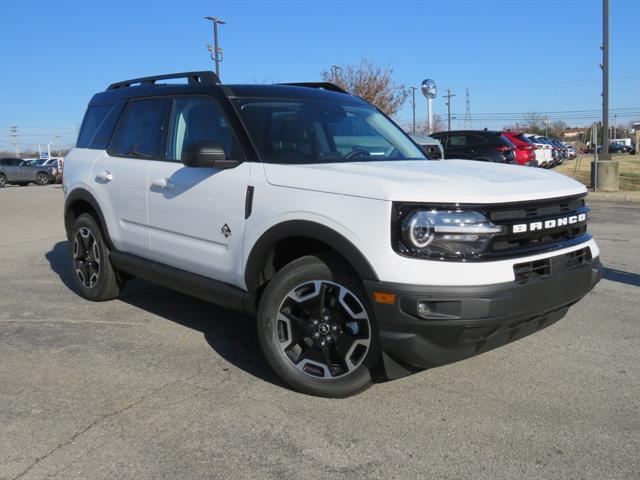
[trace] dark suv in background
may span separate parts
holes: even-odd
[[[516,163],[515,158],[515,145],[500,132],[496,131],[480,130],[460,130],[441,132],[432,134],[432,137],[440,141],[444,149],[445,154],[445,158],[454,159],[462,159],[475,160],[499,163]]]

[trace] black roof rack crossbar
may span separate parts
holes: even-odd
[[[329,82],[295,82],[293,83],[283,83],[279,85],[297,86],[304,87],[320,89],[342,93],[348,94],[350,93],[337,85]]]
[[[134,84],[155,84],[158,80],[163,80],[179,78],[187,78],[190,85],[213,85],[221,83],[219,77],[214,73],[210,71],[199,71],[195,72],[186,72],[153,76],[137,78],[123,81],[111,84],[106,90],[111,90],[128,87]]]

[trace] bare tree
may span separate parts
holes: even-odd
[[[433,133],[439,132],[441,131],[445,131],[447,127],[446,123],[440,115],[434,113],[433,118]],[[429,129],[428,122],[423,122],[425,123],[420,123],[416,124],[416,134],[421,135],[429,135]],[[408,129],[411,129],[411,126],[408,126]]]
[[[544,132],[544,117],[541,115],[534,112],[528,112],[524,117],[523,121],[523,125],[526,129],[528,133],[543,134]]]
[[[364,99],[378,108],[389,116],[395,115],[401,108],[410,94],[410,90],[401,84],[396,84],[392,79],[393,69],[389,67],[376,67],[370,59],[363,58],[359,65],[347,65],[321,71],[322,80],[334,83],[347,91]]]
[[[549,132],[552,137],[558,138],[562,138],[566,129],[568,128],[568,125],[563,121],[555,121],[550,124]]]

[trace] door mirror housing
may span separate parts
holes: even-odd
[[[241,161],[227,159],[225,151],[222,145],[216,142],[194,142],[186,146],[182,154],[182,162],[186,167],[203,168],[232,168],[238,165]]]

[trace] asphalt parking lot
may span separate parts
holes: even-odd
[[[142,281],[132,281],[121,299],[105,303],[88,303],[73,292],[62,220],[63,193],[59,186],[0,189],[0,479],[92,479],[263,478],[596,479],[640,479],[640,204],[593,203],[590,227],[601,248],[606,278],[560,322],[537,334],[472,359],[375,386],[358,396],[344,400],[319,399],[295,393],[284,387],[261,360],[252,319]]]

